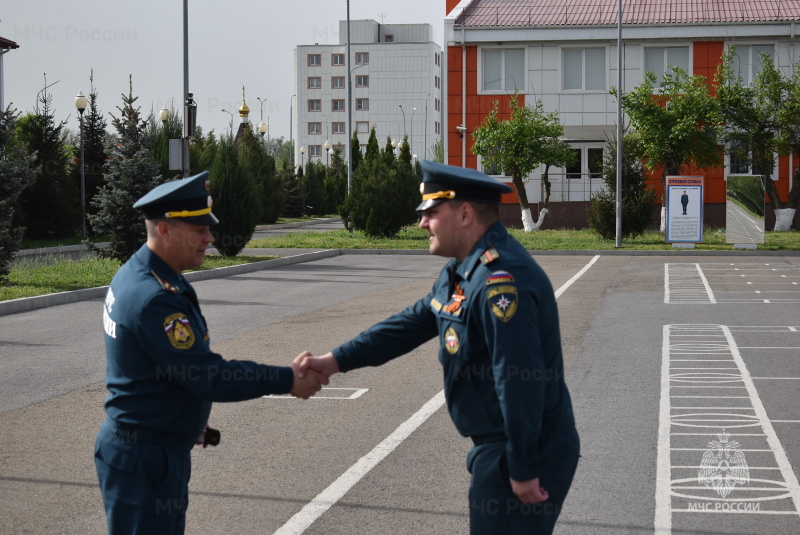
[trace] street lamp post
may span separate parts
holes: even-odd
[[[326,152],[326,167],[330,166],[329,165],[329,157],[331,146],[330,142],[327,139],[324,144],[324,148]]]
[[[303,158],[305,150],[305,147],[303,146],[302,145],[300,149],[299,149],[301,156],[301,164],[300,166],[302,169],[303,165]]]
[[[263,120],[263,104],[269,99],[262,99],[258,96],[257,99],[260,103],[260,122],[258,126],[258,131],[262,138],[263,138],[266,133],[268,129],[266,125]]]
[[[404,138],[406,134],[406,120],[404,111],[402,105],[398,104],[400,105],[398,105],[403,115],[404,133]]]
[[[231,118],[230,119],[229,128],[231,136],[232,135],[233,115],[233,113],[227,110],[223,109],[221,111],[229,114]]]
[[[75,105],[80,114],[79,118],[80,126],[80,180],[81,188],[80,193],[81,197],[80,201],[82,213],[81,236],[82,240],[86,240],[86,223],[85,200],[85,176],[84,153],[84,134],[83,115],[88,103],[87,99],[80,90],[78,94],[75,98]]]
[[[159,117],[162,122],[162,123],[166,123],[169,117],[169,111],[166,106],[163,106],[161,110],[159,112]]]
[[[416,111],[416,107],[414,107],[412,111],[412,113],[410,123],[410,147],[413,153],[414,144],[413,146],[413,119],[415,111]]]

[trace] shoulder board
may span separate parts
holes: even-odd
[[[495,248],[490,248],[482,254],[480,259],[482,264],[486,265],[501,257],[498,252]]]
[[[151,271],[151,273],[163,289],[168,292],[175,294],[179,294],[179,290],[177,287],[161,277],[154,271]]]

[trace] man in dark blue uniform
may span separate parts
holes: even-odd
[[[579,457],[579,443],[569,394],[565,383],[558,315],[553,289],[547,275],[498,220],[501,194],[512,189],[477,171],[424,161],[420,227],[429,231],[431,253],[455,259],[447,264],[429,294],[404,311],[385,320],[325,355],[315,357],[307,353],[299,372],[314,370],[327,376],[365,366],[378,366],[438,336],[440,343],[439,358],[444,370],[444,388],[450,416],[460,433],[473,439],[474,445],[466,461],[472,476],[469,494],[471,534],[551,534],[573,478]]]
[[[160,185],[136,202],[133,207],[144,210],[148,241],[118,270],[106,294],[103,317],[107,358],[106,388],[110,391],[105,403],[106,417],[96,440],[95,461],[110,534],[183,534],[190,473],[190,450],[196,443],[206,445],[219,443],[219,433],[207,426],[212,401],[232,402],[256,398],[264,395],[288,393],[305,398],[315,394],[328,379],[318,374],[298,378],[299,357],[288,367],[268,366],[246,361],[227,361],[209,348],[209,332],[193,287],[181,276],[182,271],[202,265],[207,247],[214,240],[208,228],[218,222],[211,210],[211,198],[208,193],[208,172]]]

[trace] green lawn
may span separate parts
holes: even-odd
[[[255,240],[248,243],[247,247],[268,248],[366,249],[428,249],[428,235],[425,230],[412,226],[404,229],[395,237],[387,239],[368,238],[361,232],[350,233],[345,230],[332,231],[323,233],[307,232]],[[522,244],[525,248],[534,250],[615,250],[615,240],[604,240],[591,230],[542,230],[529,233],[512,228],[510,231]],[[673,250],[672,244],[664,243],[663,233],[656,231],[647,231],[644,235],[631,239],[623,240],[622,248],[626,250]],[[759,244],[758,250],[800,250],[800,232],[793,231],[784,233],[766,232],[766,244]],[[725,243],[725,232],[717,229],[707,229],[704,235],[704,243],[695,245],[697,250],[733,250],[733,245]]]
[[[11,271],[8,286],[0,286],[0,300],[6,300],[107,285],[120,265],[115,260],[88,258],[76,261],[59,258],[51,259],[23,260]],[[404,229],[393,238],[383,239],[368,238],[361,232],[350,233],[345,230],[331,231],[322,233],[308,232],[250,241],[247,247],[254,248],[370,249],[419,249],[424,250],[428,248],[428,233],[414,225]],[[615,249],[614,240],[604,240],[591,230],[547,230],[528,233],[512,228],[511,233],[529,250],[585,250],[598,251]],[[766,243],[758,245],[758,250],[779,251],[800,251],[800,232],[766,232]],[[649,231],[636,238],[623,241],[623,250],[673,250],[671,245],[663,242],[663,232]],[[725,232],[715,229],[706,229],[703,243],[696,246],[699,251],[733,250],[733,246],[725,242]],[[275,256],[246,256],[230,257],[208,256],[202,270],[270,259]]]

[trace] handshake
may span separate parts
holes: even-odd
[[[330,376],[340,371],[337,361],[331,352],[321,356],[313,356],[309,351],[305,351],[294,359],[290,366],[294,373],[294,381],[292,389],[290,393],[297,398],[308,399],[316,393],[321,390],[322,386],[329,384],[329,380]]]

